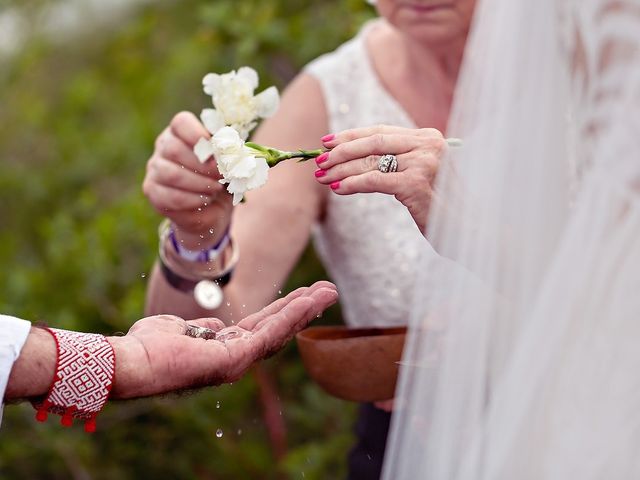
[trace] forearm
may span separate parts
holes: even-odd
[[[259,310],[278,296],[287,277],[300,256],[309,239],[309,232],[315,215],[303,208],[289,205],[276,205],[268,198],[274,196],[268,195],[264,198],[250,200],[252,208],[248,205],[243,207],[234,223],[232,234],[236,247],[240,252],[240,259],[234,270],[231,281],[224,289],[224,299],[221,307],[215,310],[205,310],[196,303],[193,292],[183,292],[171,286],[164,276],[158,265],[154,266],[150,279],[147,294],[146,315],[171,314],[187,319],[209,317],[214,316],[229,324]]]
[[[32,327],[20,354],[13,366],[8,382],[4,400],[9,402],[41,397],[47,394],[52,383],[57,364],[57,352],[55,340],[51,334],[44,329]],[[125,335],[125,337],[108,337],[108,341],[113,347],[116,360],[113,389],[110,398],[134,397],[141,386],[138,379],[143,375],[139,359],[145,357],[143,345],[136,339]]]
[[[247,203],[234,208],[231,235],[240,252],[240,258],[230,283],[224,290],[225,299],[218,310],[204,310],[197,306],[192,294],[173,289],[156,267],[149,281],[146,314],[169,313],[188,318],[215,316],[227,323],[260,309],[277,295],[292,268],[307,244],[311,226],[320,215],[326,192],[314,179],[315,161],[304,163],[284,162],[270,171],[268,184],[247,194]],[[302,74],[285,92],[279,112],[263,123],[254,136],[255,142],[287,150],[302,148],[317,148],[320,144],[320,137],[327,133],[327,120],[320,88],[316,80]],[[214,232],[220,232],[221,228],[215,225]]]
[[[166,279],[160,269],[157,262],[153,268],[149,281],[147,291],[145,310],[145,315],[171,314],[187,319],[200,318],[214,316],[218,317],[218,311],[206,310],[198,306],[192,292],[183,292],[171,286]]]
[[[52,382],[56,366],[56,346],[53,337],[43,329],[33,327],[30,332],[19,356],[12,368],[5,394],[5,400],[9,401],[45,395]]]

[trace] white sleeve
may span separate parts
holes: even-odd
[[[2,420],[3,401],[6,388],[13,364],[17,359],[29,333],[31,326],[30,322],[13,317],[4,315],[0,315],[0,412],[0,424]]]

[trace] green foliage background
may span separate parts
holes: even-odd
[[[0,261],[0,311],[66,328],[107,333],[122,331],[142,315],[146,277],[155,256],[157,217],[144,199],[140,187],[154,138],[178,110],[198,111],[207,103],[199,82],[208,71],[223,72],[248,64],[260,71],[262,84],[283,87],[305,63],[349,38],[373,12],[362,0],[184,0],[151,2],[111,29],[87,29],[87,33],[59,43],[33,37],[14,59],[0,64]],[[152,478],[202,479],[343,478],[355,406],[327,396],[308,380],[293,344],[264,365],[276,380],[288,433],[287,456],[276,461],[267,434],[255,377],[249,375],[238,383],[179,398],[173,397],[108,405],[99,421],[99,432],[88,437],[79,426],[64,430],[54,419],[44,424],[35,423],[30,405],[6,407],[0,438],[0,479],[117,479]],[[310,250],[289,282],[289,289],[326,276]],[[0,9],[15,6],[36,12],[51,2],[44,0],[2,0]],[[334,309],[323,321],[339,322],[339,309]]]

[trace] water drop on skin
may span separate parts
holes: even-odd
[[[209,231],[210,234],[213,234],[214,233],[214,229],[212,228],[210,228]]]
[[[216,437],[219,438],[221,438],[223,436],[223,432],[222,429],[217,429],[216,433]]]

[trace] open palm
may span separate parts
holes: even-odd
[[[157,315],[140,320],[133,325],[126,336],[112,338],[117,360],[115,384],[112,393],[112,398],[130,398],[148,396],[173,391],[219,384],[236,380],[256,361],[275,353],[314,318],[337,300],[337,293],[334,285],[328,282],[318,282],[310,287],[301,288],[274,302],[259,312],[245,318],[235,325],[226,327],[219,319],[202,319],[186,321],[172,315]],[[185,334],[189,325],[205,327],[216,332],[216,339],[191,338]]]

